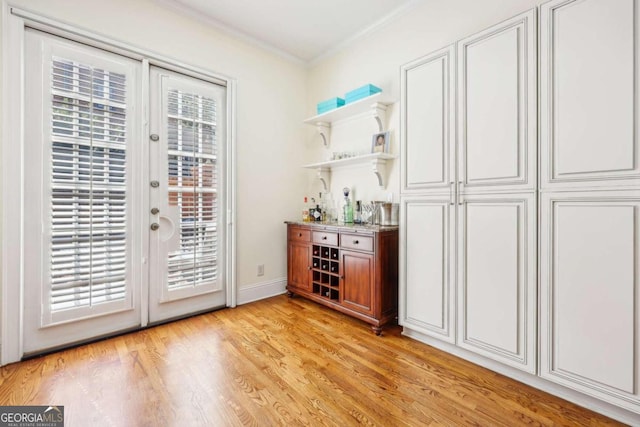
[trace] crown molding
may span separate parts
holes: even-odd
[[[313,67],[322,61],[343,51],[358,40],[366,36],[375,32],[401,16],[407,13],[420,3],[422,0],[411,0],[403,5],[395,9],[385,16],[377,21],[336,45],[331,47],[321,54],[309,60],[306,60],[274,46],[273,45],[223,23],[197,10],[190,6],[175,0],[153,0],[153,1],[171,11],[198,21],[239,40],[276,55],[294,64],[307,68]]]
[[[307,66],[312,67],[326,59],[337,54],[350,46],[360,39],[381,29],[396,19],[404,15],[421,3],[421,0],[412,0],[397,8],[382,18],[331,48],[307,62]]]
[[[229,26],[209,16],[204,14],[189,6],[172,0],[153,0],[153,1],[174,12],[205,24],[225,34],[233,37],[238,40],[271,53],[296,65],[304,67],[308,67],[308,61],[287,52],[261,40]]]

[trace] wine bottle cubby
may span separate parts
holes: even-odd
[[[339,275],[340,271],[339,254],[338,248],[328,246],[316,245],[312,245],[312,252],[313,256],[312,261],[312,292],[321,297],[336,301],[340,301],[340,279]]]

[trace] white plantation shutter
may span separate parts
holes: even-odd
[[[216,100],[204,96],[170,88],[167,95],[167,139],[169,198],[169,206],[177,207],[179,214],[179,247],[169,251],[167,260],[168,264],[167,290],[171,291],[208,285],[218,282],[218,256],[217,252],[218,240],[218,179],[216,120]]]
[[[82,310],[84,315],[99,314],[101,305],[109,303],[124,303],[128,299],[127,290],[128,257],[127,244],[127,114],[126,95],[128,82],[125,75],[74,60],[53,56],[51,63],[50,136],[50,169],[49,279],[47,317],[55,322],[57,313],[68,313],[57,318],[63,320],[71,316],[70,311]]]

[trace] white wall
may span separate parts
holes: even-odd
[[[402,16],[391,21],[385,26],[357,40],[339,53],[319,61],[310,68],[308,82],[307,116],[315,116],[315,106],[317,102],[336,96],[342,96],[348,91],[368,83],[378,86],[396,103],[400,98],[400,66],[519,13],[534,7],[546,0],[425,0],[418,2]],[[372,135],[376,130],[371,119],[359,119],[345,123],[341,123],[332,130],[332,145],[327,150],[309,133],[308,138],[313,141],[313,157],[318,161],[323,160],[333,151],[369,149]],[[390,173],[390,184],[384,191],[377,188],[374,176],[365,167],[348,171],[341,171],[332,175],[332,193],[340,192],[341,187],[355,185],[357,199],[370,200],[385,198],[388,192],[394,192],[394,201],[398,202],[399,186],[399,161],[394,161]],[[399,103],[392,106],[388,127],[392,132],[391,153],[399,154]],[[308,188],[309,193],[317,191],[319,184],[311,179]]]
[[[239,290],[286,277],[286,236],[284,220],[298,215],[298,199],[305,192],[306,178],[303,170],[297,166],[307,155],[304,140],[306,129],[302,123],[306,96],[306,69],[301,65],[224,34],[188,16],[178,14],[158,3],[148,0],[68,0],[62,1],[40,0],[8,0],[8,4],[120,41],[199,67],[237,79],[237,282]],[[265,276],[257,277],[256,264],[265,264]]]

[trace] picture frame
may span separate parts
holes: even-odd
[[[390,134],[389,130],[384,132],[376,133],[372,137],[371,153],[388,153],[389,151],[390,138]]]

